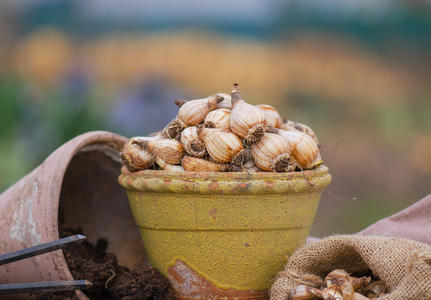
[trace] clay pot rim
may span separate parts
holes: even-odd
[[[144,192],[196,194],[266,194],[270,193],[277,194],[286,193],[290,194],[323,189],[331,182],[331,176],[328,172],[329,168],[323,164],[313,169],[300,172],[260,172],[256,173],[236,172],[176,172],[160,170],[144,170],[135,172],[131,172],[123,167],[121,174],[118,179],[119,183],[127,190],[132,190]]]

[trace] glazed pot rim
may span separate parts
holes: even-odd
[[[195,181],[222,180],[226,181],[229,180],[264,180],[268,179],[273,180],[290,180],[298,178],[311,177],[318,177],[327,174],[329,170],[326,165],[322,164],[312,169],[303,171],[287,172],[257,172],[253,173],[241,172],[192,172],[188,171],[180,172],[176,171],[154,170],[149,169],[132,172],[123,166],[121,170],[121,175],[134,178],[138,177],[143,178],[153,178],[153,177],[181,179],[189,181],[191,180]]]
[[[176,172],[160,170],[144,170],[135,172],[131,172],[123,167],[121,174],[118,179],[119,183],[127,190],[132,190],[146,192],[188,194],[268,194],[287,194],[306,192],[323,189],[331,182],[331,176],[328,172],[328,167],[323,164],[311,170],[306,170],[302,172],[260,172],[256,173],[236,172]]]

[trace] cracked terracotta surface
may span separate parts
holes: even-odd
[[[116,182],[120,167],[119,153],[126,139],[121,136],[109,132],[97,131],[83,134],[71,140],[60,147],[54,152],[38,167],[0,195],[0,254],[6,253],[54,240],[59,238],[58,228],[60,216],[65,225],[73,228],[82,227],[90,241],[95,242],[99,236],[110,239],[110,250],[116,253],[122,263],[130,266],[138,261],[142,262],[142,245],[123,189]],[[53,252],[5,265],[0,267],[0,283],[14,283],[61,280],[72,280],[73,278],[68,268],[62,250]],[[7,299],[23,298],[28,300],[28,295],[18,296],[7,295]],[[81,292],[77,292],[80,299],[89,299]]]

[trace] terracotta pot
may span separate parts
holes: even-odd
[[[106,237],[110,243],[108,249],[116,254],[121,264],[131,267],[143,261],[143,252],[138,231],[134,223],[124,190],[116,182],[121,167],[119,153],[126,139],[121,136],[108,132],[99,131],[85,133],[64,144],[49,156],[41,165],[0,195],[0,254],[6,253],[59,238],[59,217],[66,228],[76,228],[81,227],[91,242],[96,242],[99,237]],[[6,265],[0,267],[0,283],[12,283],[59,280],[73,280],[62,251],[53,252]],[[89,299],[81,292],[77,292],[80,299]]]
[[[148,258],[152,265],[168,277],[180,299],[267,299],[267,292],[278,272],[283,269],[286,259],[306,240],[317,209],[322,190],[330,183],[331,179],[326,166],[321,166],[316,169],[302,172],[282,173],[261,172],[252,174],[229,172],[225,173],[201,172],[173,172],[148,170],[130,173],[124,167],[118,181],[126,189],[135,220],[139,228]]]

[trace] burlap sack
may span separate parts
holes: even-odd
[[[431,300],[431,246],[407,239],[370,236],[339,235],[327,238],[298,249],[290,258],[284,271],[280,272],[270,291],[270,297],[274,300],[287,300],[291,290],[300,284],[308,284],[303,275],[312,274],[317,275],[323,278],[332,270],[341,268],[351,273],[364,273],[368,270],[372,271],[374,275],[384,281],[391,293],[377,299],[384,300]]]

